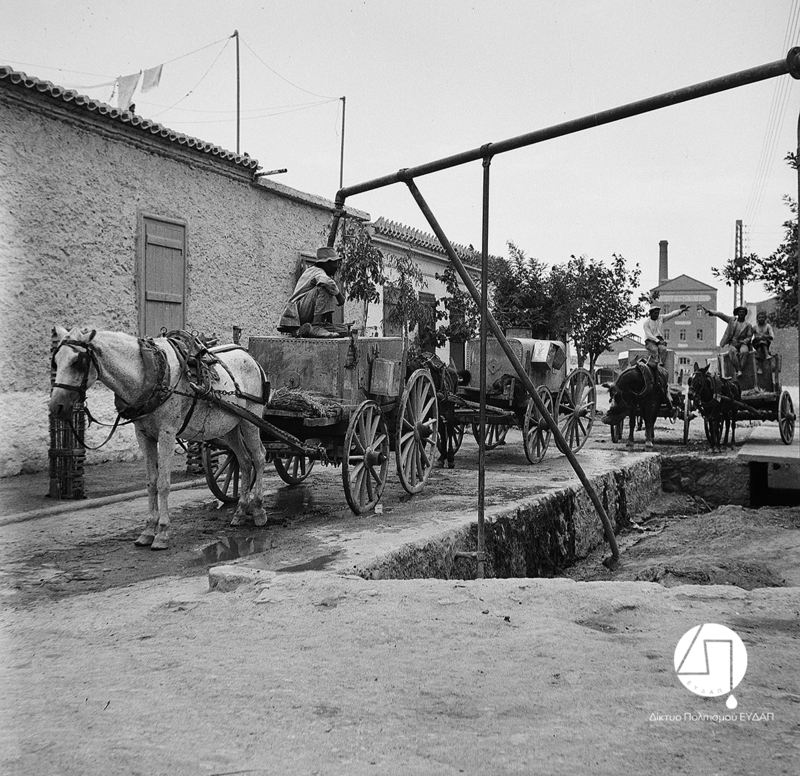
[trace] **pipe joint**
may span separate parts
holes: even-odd
[[[800,47],[794,47],[788,52],[786,60],[789,74],[795,79],[800,79]]]

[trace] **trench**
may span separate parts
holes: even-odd
[[[662,503],[668,494],[683,496],[684,509],[676,507],[673,514],[659,514],[658,530],[687,519],[685,504],[692,504],[689,516],[712,515],[705,523],[704,531],[719,521],[718,533],[733,529],[734,521],[743,520],[742,532],[770,530],[770,519],[758,519],[758,506],[800,506],[800,489],[783,487],[787,481],[777,473],[768,492],[761,495],[759,504],[752,504],[751,467],[732,456],[688,455],[658,456],[616,469],[592,480],[618,536],[633,535],[628,541],[621,539],[621,561],[626,562],[626,548],[641,541],[642,520],[648,520],[648,508],[656,500]],[[592,504],[581,487],[567,487],[544,498],[534,498],[486,518],[485,526],[485,578],[520,578],[569,576],[576,579],[612,581],[620,576],[602,568],[603,559],[608,560],[610,552]],[[372,579],[404,579],[427,578],[467,580],[476,578],[476,561],[460,554],[477,550],[477,525],[473,523],[458,530],[429,541],[406,545],[357,570],[362,576]],[[706,548],[700,540],[696,556],[684,550],[682,561],[642,563],[638,570],[629,568],[626,579],[659,582],[668,586],[679,584],[731,584],[750,589],[754,586],[782,586],[786,583],[778,570],[747,559],[744,547],[741,558],[715,559],[713,552],[703,559]],[[777,537],[783,529],[800,527],[800,513],[796,513],[774,526]],[[597,573],[573,573],[576,565],[590,565]],[[712,513],[721,507],[731,508],[719,518]]]

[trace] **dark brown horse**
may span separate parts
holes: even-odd
[[[712,451],[721,451],[722,446],[727,446],[730,432],[730,447],[734,448],[737,415],[738,409],[736,404],[741,401],[741,388],[735,380],[721,377],[720,375],[710,373],[709,366],[701,368],[695,362],[694,372],[689,381],[689,394],[691,402],[704,418],[706,433]],[[724,442],[721,438],[724,424]]]
[[[665,398],[654,370],[647,362],[640,361],[622,372],[619,378],[609,387],[611,406],[602,421],[609,425],[618,425],[625,417],[629,417],[629,433],[627,448],[634,449],[634,431],[637,414],[643,420],[645,429],[645,449],[652,449],[654,441],[654,427],[661,405]]]

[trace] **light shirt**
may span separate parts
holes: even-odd
[[[676,317],[684,312],[682,309],[677,310],[660,316],[654,320],[648,316],[643,325],[645,341],[650,340],[657,342],[664,339],[664,322]]]

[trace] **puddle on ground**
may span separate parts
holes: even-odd
[[[336,558],[341,553],[338,551],[330,554],[319,556],[307,562],[303,563],[276,569],[276,572],[297,572],[322,570]]]
[[[268,551],[272,546],[272,540],[268,538],[239,538],[227,537],[203,548],[200,557],[194,560],[191,565],[201,565],[212,564],[224,561],[228,561],[247,556]]]

